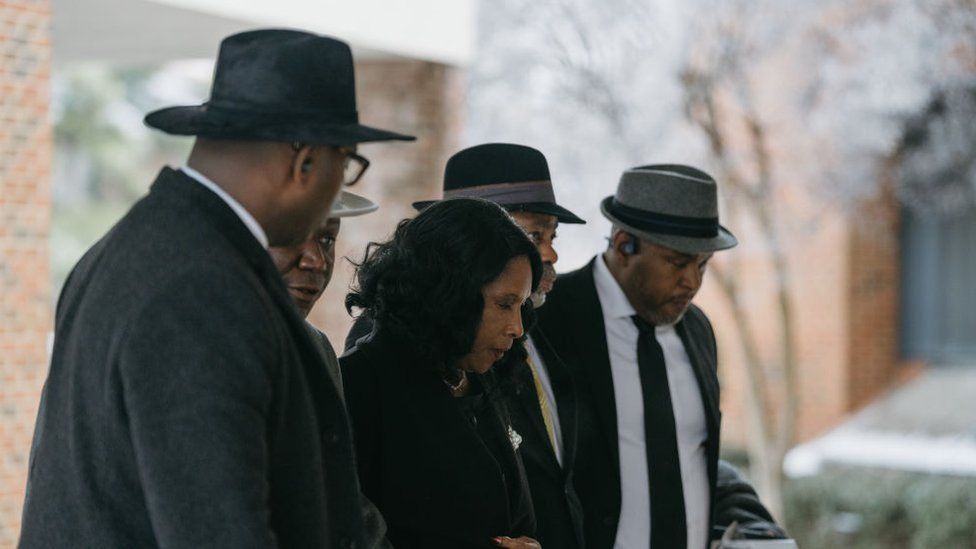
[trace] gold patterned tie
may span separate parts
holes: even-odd
[[[530,356],[526,356],[526,361],[530,368],[534,382],[535,388],[543,419],[551,446],[555,453],[556,445],[556,440],[552,413],[548,398],[539,377],[536,366]]]

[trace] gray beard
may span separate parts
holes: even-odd
[[[673,320],[671,319],[662,318],[661,316],[656,314],[652,315],[650,321],[655,326],[663,326],[674,325],[680,322],[686,314],[688,309],[686,308],[675,318]]]
[[[536,292],[530,295],[530,299],[534,308],[537,309],[541,307],[545,303],[546,299],[546,294],[542,292]]]

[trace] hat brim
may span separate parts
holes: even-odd
[[[234,117],[212,111],[205,105],[171,107],[158,110],[146,115],[144,122],[149,126],[174,135],[189,135],[214,138],[287,142],[298,141],[302,143],[337,146],[360,143],[397,140],[412,141],[416,137],[355,123],[347,124],[319,121],[306,117],[294,117],[271,114],[235,113]]]
[[[565,208],[556,204],[545,202],[535,202],[533,203],[498,204],[510,212],[525,212],[538,213],[555,216],[560,223],[573,224],[584,224],[587,222]],[[420,211],[439,201],[439,200],[416,201],[412,203],[414,208]]]
[[[366,198],[347,191],[341,191],[334,203],[330,211],[329,218],[340,218],[361,216],[375,211],[380,207],[376,203]]]
[[[735,236],[723,226],[719,225],[718,233],[715,237],[705,238],[674,235],[650,232],[639,229],[620,219],[614,214],[612,202],[614,196],[608,196],[601,203],[601,211],[605,217],[611,221],[613,225],[618,227],[641,238],[682,253],[693,254],[706,253],[728,249],[736,246],[738,242]]]

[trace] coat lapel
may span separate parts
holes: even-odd
[[[709,434],[718,430],[719,414],[718,389],[715,384],[714,361],[708,359],[700,345],[689,332],[686,319],[676,325],[676,329],[690,359],[706,411],[709,424]]]
[[[521,454],[526,459],[532,460],[542,465],[544,470],[554,475],[559,475],[560,467],[549,442],[548,434],[540,407],[533,377],[529,365],[523,362],[518,368],[516,375],[517,389],[516,400],[521,412],[521,416],[528,422],[527,428],[532,431],[528,433],[519,433],[524,436],[533,438],[541,443],[523,446]]]
[[[710,354],[703,346],[714,337],[709,330],[701,330],[692,317],[703,314],[692,305],[684,319],[676,325],[676,330],[685,347],[697,381],[706,413],[706,418],[708,438],[706,442],[707,465],[710,499],[709,517],[713,517],[717,477],[717,466],[720,449],[720,428],[719,389],[716,374],[716,357],[713,349]],[[709,524],[714,523],[713,518],[709,518]]]
[[[565,343],[564,348],[573,349],[576,355],[572,360],[582,372],[580,378],[589,386],[598,421],[606,446],[612,457],[612,463],[619,463],[616,406],[602,309],[593,278],[594,262],[599,256],[583,268],[565,275],[559,279],[552,293],[557,305],[547,312],[554,321],[546,325],[546,334],[553,339],[558,337]],[[563,303],[567,304],[567,310],[563,310]]]

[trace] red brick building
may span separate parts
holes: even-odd
[[[51,58],[50,2],[46,0],[0,0],[0,547],[11,547],[17,539],[30,444],[40,391],[47,369],[47,340],[52,318],[48,282],[48,239],[50,223],[50,182],[52,147],[52,133],[48,112]]]

